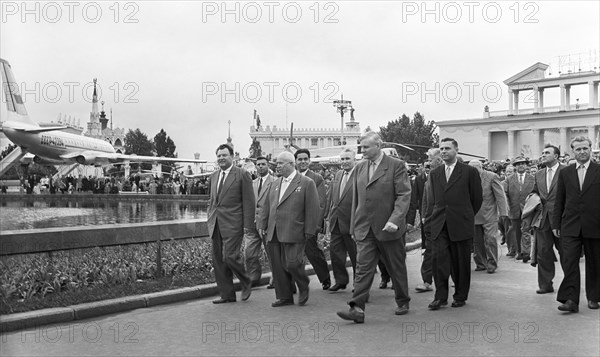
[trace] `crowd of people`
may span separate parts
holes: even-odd
[[[421,272],[423,283],[414,286],[417,293],[435,291],[429,310],[438,310],[448,305],[451,278],[454,285],[452,308],[464,307],[469,296],[472,258],[475,263],[475,270],[493,274],[499,269],[498,244],[507,244],[510,257],[536,266],[538,275],[538,294],[552,294],[556,260],[563,269],[564,277],[557,295],[560,311],[578,312],[580,283],[579,260],[584,255],[586,275],[585,290],[589,309],[597,309],[600,298],[600,199],[600,166],[592,156],[591,141],[584,137],[575,137],[570,144],[575,163],[555,146],[547,144],[536,162],[523,157],[502,164],[475,159],[465,163],[458,155],[458,143],[452,138],[442,139],[439,148],[428,151],[429,161],[411,171],[402,160],[386,156],[382,151],[383,142],[377,134],[370,132],[361,138],[362,160],[357,160],[353,149],[343,149],[339,166],[310,170],[310,151],[302,148],[295,153],[283,152],[277,156],[275,172],[269,171],[269,162],[262,156],[256,160],[256,176],[233,164],[233,150],[225,144],[216,149],[218,168],[210,177],[210,200],[208,212],[209,233],[212,238],[216,280],[220,296],[215,305],[237,301],[232,279],[237,275],[242,285],[241,300],[247,300],[261,276],[259,257],[264,246],[273,275],[268,288],[275,288],[273,307],[293,305],[296,292],[298,305],[305,305],[309,299],[308,279],[304,267],[304,255],[310,261],[324,290],[333,292],[345,289],[353,282],[352,298],[348,302],[349,309],[337,312],[340,318],[360,323],[365,322],[365,306],[378,267],[381,274],[381,289],[392,283],[397,316],[408,313],[410,298],[406,267],[405,234],[411,225],[420,226],[424,251]],[[315,238],[326,230],[331,235],[330,249],[333,279]],[[353,280],[344,266],[348,255],[352,263]]]
[[[208,193],[208,185],[206,177],[196,178],[187,178],[182,175],[177,175],[161,178],[154,176],[148,176],[144,177],[137,174],[130,175],[130,178],[120,177],[104,177],[86,176],[80,175],[76,177],[72,175],[64,176],[54,180],[48,175],[41,176],[36,174],[25,176],[20,178],[20,193],[33,194],[67,194],[82,193],[105,194],[117,194],[121,192],[131,192],[155,194],[186,195],[203,195]]]

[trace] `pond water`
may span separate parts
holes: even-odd
[[[128,201],[97,201],[76,200],[72,201],[2,201],[0,205],[0,231],[13,230],[36,229],[54,227],[66,227],[113,224],[118,223],[139,223],[161,221],[171,221],[191,219],[197,219],[206,220],[206,203],[197,201],[140,201],[136,202]]]

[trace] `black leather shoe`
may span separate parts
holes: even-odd
[[[225,299],[219,298],[221,299],[213,300],[212,303],[215,304],[221,304],[225,303],[236,302],[236,299]]]
[[[389,280],[385,279],[381,279],[383,280],[380,282],[379,288],[382,289],[386,289],[387,287],[387,283],[388,285]]]
[[[339,290],[343,290],[346,289],[347,284],[338,284],[336,283],[327,290],[334,292]]]
[[[501,240],[500,245],[504,245],[506,242],[506,238],[503,236]]]
[[[290,305],[294,305],[294,303],[293,299],[291,300],[276,300],[273,304],[272,302],[272,307],[278,307]]]
[[[530,261],[531,259],[529,255],[524,255],[522,259],[523,263],[526,263]]]
[[[558,306],[558,310],[566,312],[577,312],[579,311],[578,304],[571,300],[567,300],[566,302]]]
[[[305,292],[303,292],[301,291],[299,295],[298,305],[300,306],[304,306],[308,300],[309,298],[309,289],[307,288]]]
[[[274,289],[275,288],[273,284],[268,284],[267,287],[267,289]]]
[[[356,323],[364,323],[364,311],[355,307],[351,307],[348,311],[338,311],[337,314],[341,319],[353,321]]]
[[[395,315],[404,315],[408,313],[409,307],[409,303],[407,303],[402,306],[396,308],[395,313]]]
[[[247,301],[249,298],[251,294],[252,290],[252,284],[248,284],[248,285],[242,288],[241,299],[243,301]]]
[[[331,282],[329,279],[327,280],[326,281],[322,283],[322,286],[323,290],[328,290],[331,286]]]
[[[506,256],[509,257],[515,257],[515,253],[507,253]]]
[[[462,300],[454,300],[451,305],[454,308],[465,306],[466,302]]]
[[[490,274],[491,274],[495,273],[496,269],[497,268],[489,267],[487,269],[487,273]]]
[[[251,282],[251,287],[258,287],[260,284],[260,280],[255,280]]]
[[[591,309],[599,309],[600,307],[599,303],[594,301],[589,300],[588,303],[588,308]]]
[[[475,271],[483,271],[487,269],[484,267],[476,267]]]
[[[554,292],[554,289],[553,288],[547,289],[543,289],[539,288],[541,289],[536,290],[536,293],[539,294],[545,294]]]
[[[514,258],[517,260],[521,260],[523,259],[523,255],[524,254],[520,253]]]
[[[435,300],[427,306],[431,310],[436,310],[440,309],[440,307],[448,305],[446,300]]]

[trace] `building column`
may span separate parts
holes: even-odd
[[[537,86],[534,86],[533,89],[533,94],[534,108],[533,112],[534,114],[538,114],[539,112],[539,90]]]
[[[565,127],[561,127],[560,130],[560,144],[561,152],[566,153],[568,153],[570,149],[568,140],[567,136],[568,130],[569,129]]]
[[[541,152],[540,147],[540,130],[538,129],[532,129],[533,138],[532,153],[535,157],[539,157]]]
[[[512,160],[514,158],[515,138],[515,131],[513,130],[509,130],[507,131],[508,135],[508,147],[507,154],[508,158]]]
[[[544,113],[544,88],[540,88],[538,89],[539,95],[539,113]]]
[[[514,115],[513,110],[513,90],[509,89],[508,94],[509,104],[509,109],[508,114],[509,116]]]
[[[518,115],[519,109],[519,91],[513,91],[513,95],[514,109],[513,115]]]
[[[598,143],[596,140],[596,138],[595,125],[591,125],[587,127],[588,132],[588,136],[589,138],[592,142],[591,149],[593,149],[597,148]]]
[[[560,84],[559,86],[560,90],[560,98],[561,102],[559,111],[566,111],[566,88],[564,84]]]
[[[594,83],[593,81],[589,81],[588,84],[589,90],[589,94],[588,109],[593,109],[598,108],[598,83]]]
[[[488,140],[487,151],[487,159],[490,161],[492,161],[492,132],[490,131],[488,131],[488,137],[487,135]]]
[[[570,97],[571,97],[570,94],[571,94],[570,91],[571,86],[566,84],[565,89],[566,97],[565,95],[566,101],[566,110],[571,110],[570,103],[571,102]]]

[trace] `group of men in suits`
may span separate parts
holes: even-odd
[[[304,269],[304,253],[313,264],[324,289],[334,292],[346,288],[350,281],[345,264],[347,255],[352,260],[354,287],[348,310],[337,312],[341,318],[359,323],[365,322],[365,307],[379,259],[388,267],[394,289],[397,315],[407,314],[409,307],[405,244],[406,218],[411,198],[411,187],[404,161],[383,155],[381,138],[375,132],[368,132],[360,140],[364,159],[357,164],[353,149],[345,149],[341,154],[341,169],[336,174],[326,195],[320,175],[309,171],[310,153],[303,148],[294,155],[286,151],[277,156],[278,179],[268,174],[268,163],[264,157],[257,160],[258,177],[253,184],[248,173],[231,165],[232,149],[225,145],[218,146],[217,157],[220,169],[211,176],[211,194],[208,213],[209,232],[212,238],[216,280],[222,297],[213,303],[234,302],[236,298],[232,280],[233,273],[240,279],[243,301],[249,298],[252,284],[259,280],[261,271],[258,257],[264,244],[271,264],[276,300],[271,306],[277,307],[294,304],[293,293],[298,285],[298,304],[305,305],[309,296],[309,280]],[[437,310],[448,304],[448,280],[450,275],[455,285],[452,307],[464,306],[468,298],[471,277],[470,262],[472,243],[477,270],[496,271],[498,258],[495,232],[498,221],[508,214],[511,220],[508,240],[516,253],[527,259],[528,247],[519,241],[523,193],[529,191],[541,196],[541,217],[535,233],[535,255],[538,271],[538,294],[551,293],[555,267],[554,246],[558,251],[565,276],[558,293],[559,311],[578,312],[580,279],[579,260],[582,246],[586,257],[586,291],[589,307],[596,310],[600,296],[600,193],[600,165],[590,161],[591,140],[577,136],[571,143],[578,164],[567,167],[558,164],[560,149],[547,144],[542,153],[543,169],[528,178],[525,172],[526,162],[516,161],[517,173],[507,178],[505,188],[501,188],[497,175],[484,171],[479,160],[467,164],[457,161],[458,143],[452,138],[441,139],[440,147],[442,164],[432,169],[423,184],[422,220],[426,244],[431,253],[431,272],[436,294],[428,309]],[[335,283],[332,287],[324,256],[316,242],[316,236],[325,226],[326,217],[331,235],[331,258]],[[241,244],[245,233],[248,238],[246,274],[241,256]]]

